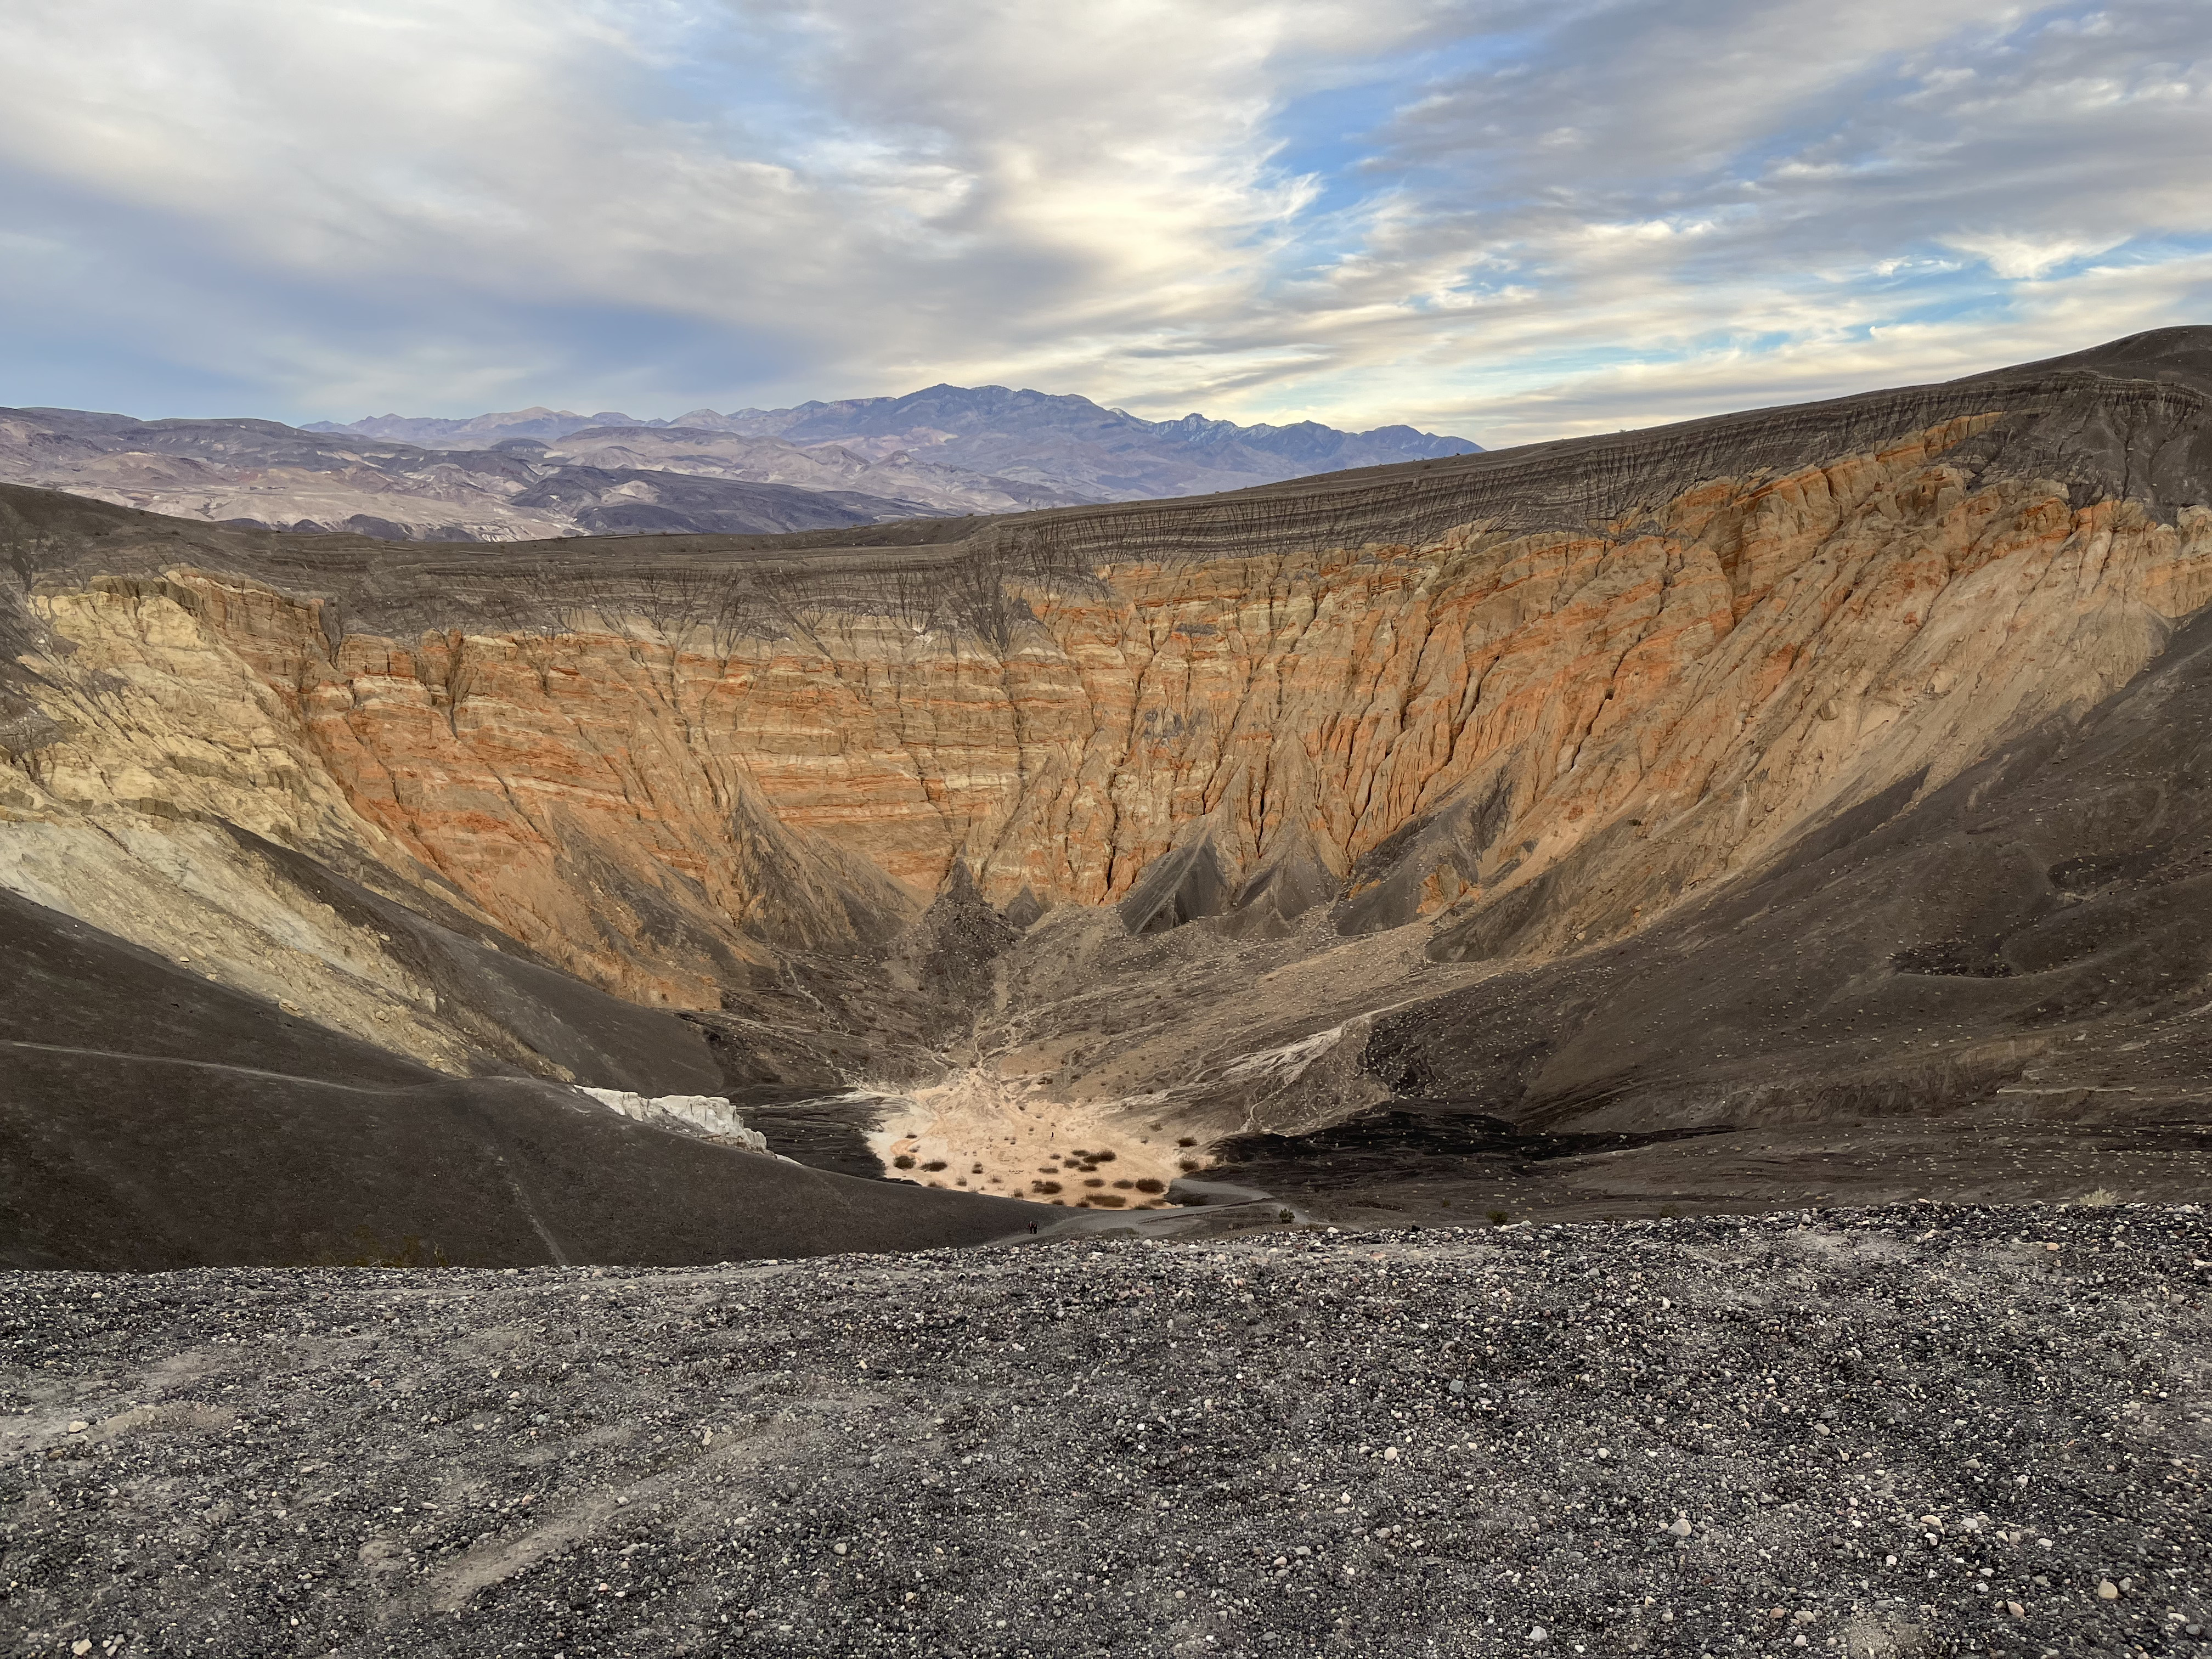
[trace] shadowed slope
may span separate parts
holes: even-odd
[[[304,1021],[16,897],[0,892],[0,1263],[14,1266],[131,1268],[395,1261],[489,1267],[564,1262],[677,1263],[977,1243],[1022,1230],[1034,1210],[1007,1201],[853,1179],[638,1125],[556,1085],[523,1078],[455,1079]]]
[[[1397,1093],[1453,1101],[1526,1126],[1586,1131],[1860,1120],[1977,1108],[2004,1115],[2123,1121],[2212,1117],[2212,1039],[2203,1021],[2212,965],[2212,616],[2200,616],[2137,680],[2079,721],[2057,720],[1914,802],[1909,783],[1838,817],[1748,874],[1635,938],[1582,956],[1502,973],[1476,987],[1384,1018],[1368,1045],[1367,1065]],[[1443,932],[1431,948],[1445,956],[1470,946],[1464,932]]]

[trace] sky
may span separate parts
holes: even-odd
[[[0,25],[0,403],[300,421],[554,406],[649,416],[908,391],[942,380],[1078,392],[1146,416],[1417,425],[1497,446],[1972,373],[2212,314],[2212,10],[2203,0],[2043,5],[1970,0],[9,0]]]

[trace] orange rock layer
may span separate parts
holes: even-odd
[[[449,892],[571,970],[641,1000],[707,1007],[781,946],[849,947],[908,918],[960,857],[990,895],[1097,905],[1119,897],[1160,854],[1204,836],[1232,877],[1301,857],[1352,884],[1346,925],[1381,926],[1445,912],[1471,925],[1520,887],[1569,871],[1529,948],[1559,946],[1647,921],[1686,888],[1752,860],[1833,805],[1923,772],[1932,783],[2032,721],[2105,695],[2148,661],[2171,622],[2212,597],[2212,513],[2162,525],[2126,501],[2073,507],[2062,484],[2011,480],[1977,491],[1943,459],[1981,416],[1790,476],[1717,479],[1585,532],[1504,535],[1472,524],[1422,547],[1379,546],[1170,565],[1133,562],[1021,592],[1030,613],[1005,646],[827,605],[778,637],[709,641],[616,616],[562,634],[326,638],[318,603],[203,572],[104,585],[49,605],[54,626],[80,647],[55,683],[88,700],[94,674],[143,678],[157,643],[201,665],[158,672],[244,678],[232,695],[270,726],[254,788],[279,755],[303,842],[350,837],[360,853]],[[118,741],[119,730],[56,704],[82,746]],[[63,748],[49,771],[113,778],[113,763]],[[99,805],[90,783],[55,799]]]

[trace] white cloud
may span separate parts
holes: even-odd
[[[1937,0],[1118,0],[1050,9],[981,0],[480,0],[463,8],[423,0],[16,0],[0,18],[0,278],[65,349],[0,342],[28,383],[0,400],[153,404],[199,394],[261,413],[461,412],[537,401],[643,412],[991,380],[1079,391],[1144,411],[1421,422],[1497,443],[1980,368],[2205,313],[2212,84],[2198,0],[2055,6]]]
[[[2127,239],[2118,234],[2091,239],[2063,236],[2051,238],[2014,234],[1977,234],[1967,231],[1942,238],[1946,245],[1982,258],[1996,276],[2010,281],[2040,277],[2058,266],[2106,252]]]

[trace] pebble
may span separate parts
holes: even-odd
[[[39,1552],[50,1575],[8,1595],[10,1628],[44,1626],[48,1659],[70,1659],[70,1630],[167,1631],[161,1650],[204,1659],[266,1659],[268,1628],[289,1627],[304,1651],[462,1652],[450,1612],[392,1613],[355,1568],[362,1536],[404,1544],[443,1587],[477,1547],[501,1547],[552,1520],[580,1546],[470,1597],[469,1653],[693,1650],[842,1659],[1185,1653],[1215,1659],[1415,1654],[1440,1627],[1578,1659],[1623,1653],[1626,1607],[1668,1581],[1642,1628],[1678,1659],[1842,1652],[1847,1631],[1935,1653],[2106,1653],[2131,1619],[2194,1651],[2212,1611],[2149,1567],[2081,1582],[2087,1563],[2126,1560],[2153,1529],[2177,1562],[2203,1559],[2207,1495],[2185,1415],[2128,1415],[2138,1393],[2105,1364],[2111,1337],[2165,1375],[2190,1362],[2208,1289],[2188,1273],[2212,1248],[2201,1210],[2124,1206],[2091,1212],[1902,1206],[1799,1222],[1730,1219],[1421,1235],[1420,1254],[1370,1265],[1372,1238],[1270,1233],[1196,1249],[1133,1241],[724,1268],[409,1272],[225,1270],[161,1275],[0,1274],[0,1375],[56,1423],[63,1400],[169,1396],[247,1431],[0,1439],[0,1492],[38,1488],[62,1502],[9,1506],[10,1551]],[[304,1310],[337,1356],[313,1390],[228,1368],[177,1379],[176,1360],[295,1330]],[[790,1425],[809,1455],[738,1489],[699,1447],[702,1423]],[[112,1538],[182,1528],[218,1498],[235,1510],[199,1552],[210,1572],[114,1573]],[[2070,1281],[2019,1281],[2017,1238],[2075,1240],[2107,1279],[2095,1320],[2075,1314]],[[1169,1299],[1238,1333],[1230,1348],[1157,1340]],[[2147,1474],[2118,1512],[2101,1433],[2125,1425]],[[392,1460],[347,1455],[401,1380],[420,1409],[374,1420]],[[553,1431],[527,1449],[465,1431],[499,1410]],[[495,1385],[474,1346],[488,1330],[517,1334]],[[1655,1322],[1658,1290],[1729,1317]],[[1896,1250],[1934,1215],[1947,1230],[1924,1255]],[[1224,1264],[1267,1294],[1228,1306]],[[1851,1458],[1806,1430],[1830,1413]],[[861,1358],[901,1378],[853,1388]],[[714,1535],[703,1554],[665,1542]]]
[[[2104,1579],[2099,1583],[2096,1593],[2100,1599],[2110,1601],[2118,1599],[2120,1592],[2117,1585],[2109,1579]]]

